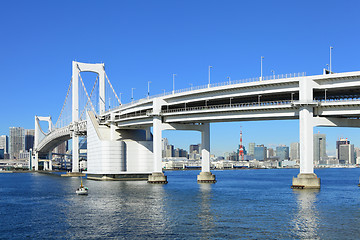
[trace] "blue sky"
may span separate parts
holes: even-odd
[[[358,12],[360,1],[218,1],[212,0],[184,1],[131,1],[120,1],[3,1],[0,10],[0,55],[2,111],[0,121],[0,134],[8,134],[8,127],[15,126],[34,129],[34,115],[51,116],[56,119],[60,112],[71,76],[71,61],[75,60],[89,63],[104,62],[107,74],[117,92],[123,92],[122,99],[125,103],[130,101],[132,87],[135,100],[144,97],[147,92],[147,82],[151,80],[150,91],[152,95],[172,88],[172,74],[176,73],[176,89],[206,84],[208,80],[208,66],[213,65],[211,76],[212,82],[224,82],[229,75],[232,80],[260,76],[260,57],[264,56],[263,69],[264,75],[271,75],[271,70],[275,70],[276,74],[300,72],[305,72],[309,75],[320,74],[329,62],[329,46],[333,46],[332,63],[334,72],[360,71],[358,56],[360,52],[360,40]],[[253,122],[212,124],[211,147],[215,154],[235,150],[239,140],[240,124],[244,133],[244,143],[255,142],[274,146],[298,141],[298,121],[274,121],[270,122]],[[360,146],[359,129],[341,128],[321,128],[320,132],[327,134],[329,154],[333,154],[336,139],[341,136],[348,137],[355,145]],[[167,132],[163,134],[172,144],[187,149],[189,144],[200,142],[200,134],[195,132]]]

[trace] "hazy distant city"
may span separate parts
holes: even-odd
[[[285,145],[281,145],[274,147],[268,147],[261,143],[250,142],[246,147],[239,144],[237,149],[235,149],[231,152],[226,152],[221,156],[211,155],[211,168],[215,169],[248,168],[299,168],[300,146],[299,142],[290,143],[290,146]],[[21,169],[29,169],[29,161],[34,143],[34,130],[17,127],[9,127],[9,136],[5,135],[0,135],[0,169],[4,170]],[[316,168],[327,167],[355,167],[360,165],[360,148],[356,147],[352,144],[350,139],[345,138],[341,138],[336,141],[336,156],[328,156],[326,149],[326,134],[317,133],[313,134],[314,148],[314,164]],[[162,138],[162,145],[163,168],[168,170],[179,169],[196,169],[201,167],[201,144],[195,143],[189,145],[189,149],[181,149],[171,144],[167,138]],[[52,159],[53,169],[64,170],[71,170],[71,149],[68,148],[68,142],[64,142],[53,150],[51,158]],[[80,141],[80,170],[87,170],[86,154],[87,150],[86,137]]]

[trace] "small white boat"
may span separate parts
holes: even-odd
[[[80,187],[76,190],[76,194],[81,195],[88,195],[88,188],[84,186],[83,187],[82,181],[82,177],[81,179],[81,183]]]

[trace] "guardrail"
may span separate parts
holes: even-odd
[[[147,101],[154,98],[165,96],[167,96],[178,93],[194,91],[195,90],[210,88],[222,86],[239,84],[244,83],[263,81],[291,78],[302,77],[306,76],[306,72],[302,72],[300,73],[295,73],[285,74],[275,75],[263,77],[250,78],[238,80],[232,80],[224,82],[209,84],[187,88],[177,90],[155,95],[130,102],[130,103],[123,104],[120,106],[111,110],[108,111],[110,111],[124,107],[130,106],[138,103]]]

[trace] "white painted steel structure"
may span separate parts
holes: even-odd
[[[324,75],[306,76],[302,74],[287,75],[282,78],[265,78],[247,81],[230,81],[198,87],[191,87],[191,89],[174,91],[169,94],[163,94],[146,98],[129,103],[105,112],[104,105],[100,106],[100,114],[87,121],[87,130],[89,139],[89,122],[93,121],[92,127],[101,128],[107,137],[102,141],[124,141],[123,149],[132,144],[126,142],[132,141],[139,146],[134,149],[140,149],[146,145],[148,150],[137,164],[149,166],[149,162],[152,162],[152,167],[148,167],[140,171],[157,173],[162,172],[161,165],[161,138],[163,130],[194,130],[202,132],[202,143],[203,149],[202,172],[210,172],[210,122],[247,121],[285,119],[299,119],[300,129],[300,174],[314,174],[313,157],[313,126],[337,126],[360,127],[360,72],[348,72]],[[73,124],[77,123],[78,110],[76,104],[76,77],[80,71],[95,71],[101,75],[105,75],[103,64],[99,65],[80,64],[73,62],[73,80],[75,84],[73,90]],[[52,142],[61,137],[61,132],[70,132],[70,130],[58,129],[52,131],[42,142],[38,143],[36,151],[41,153]],[[127,166],[131,165],[132,156],[128,155],[121,160],[122,164],[113,172],[109,166],[105,172],[99,170],[102,163],[97,163],[98,169],[94,166],[93,173],[106,174],[106,171],[112,174],[128,171]],[[100,89],[100,102],[104,102],[103,94]],[[112,151],[110,146],[107,150],[103,149],[101,154]],[[89,149],[88,158],[90,162],[93,155]],[[73,142],[77,135],[75,130],[72,134]],[[79,168],[73,167],[73,171],[77,172]],[[73,156],[75,166],[77,156]],[[149,128],[153,127],[152,137]],[[105,82],[100,80],[100,85]],[[132,171],[137,172],[136,167]],[[120,151],[117,156],[121,155]]]

